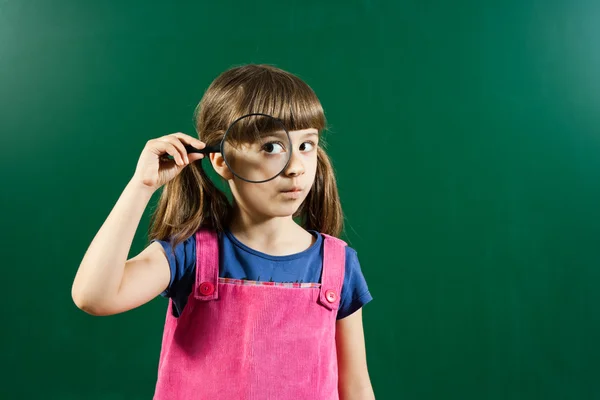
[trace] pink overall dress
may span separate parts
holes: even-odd
[[[197,258],[196,263],[196,278],[193,290],[181,315],[175,318],[171,311],[173,300],[169,300],[162,342],[154,400],[214,400],[305,399],[338,400],[338,373],[335,337],[336,317],[344,276],[346,242],[324,234],[324,254],[321,283],[306,284],[244,281],[219,277],[219,247],[216,233],[202,229],[196,233]]]

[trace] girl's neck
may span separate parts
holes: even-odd
[[[249,247],[261,252],[272,255],[285,255],[297,253],[305,250],[313,244],[315,238],[308,232],[294,221],[292,217],[259,218],[255,216],[251,216],[238,208],[234,207],[233,217],[229,226],[230,232],[241,242]]]

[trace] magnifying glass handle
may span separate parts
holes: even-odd
[[[187,153],[199,153],[204,154],[220,152],[220,146],[218,145],[212,146],[208,146],[202,149],[198,149],[194,147],[191,145],[184,145],[185,149],[186,149]]]

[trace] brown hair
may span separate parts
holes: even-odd
[[[297,76],[273,66],[251,64],[229,69],[216,78],[209,86],[194,113],[195,124],[198,137],[209,146],[219,144],[230,124],[243,115],[251,113],[264,113],[281,119],[289,131],[311,128],[317,129],[321,135],[326,126],[325,115],[321,104],[313,90]],[[170,240],[173,248],[195,233],[200,227],[222,231],[228,226],[232,207],[224,193],[215,186],[202,167],[205,158],[189,165],[177,176],[163,187],[155,212],[151,215],[149,240]],[[305,229],[314,230],[334,236],[339,236],[343,226],[343,215],[332,165],[320,141],[318,149],[316,178],[309,194],[294,216]]]

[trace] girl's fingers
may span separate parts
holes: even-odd
[[[182,156],[180,150],[173,144],[169,141],[160,139],[157,139],[154,145],[160,157],[160,155],[168,154],[172,156],[176,164],[181,166],[185,165],[185,161]]]
[[[204,154],[198,153],[188,153],[188,156],[190,163],[204,158]]]
[[[187,158],[187,151],[186,151],[184,146],[180,140],[176,137],[172,135],[168,135],[158,139],[159,141],[168,143],[175,147],[177,150],[181,158],[186,164],[188,163]]]
[[[174,136],[181,140],[183,143],[191,145],[196,148],[198,149],[202,149],[207,146],[206,145],[206,144],[198,139],[183,133],[179,132],[175,133],[171,135]]]

